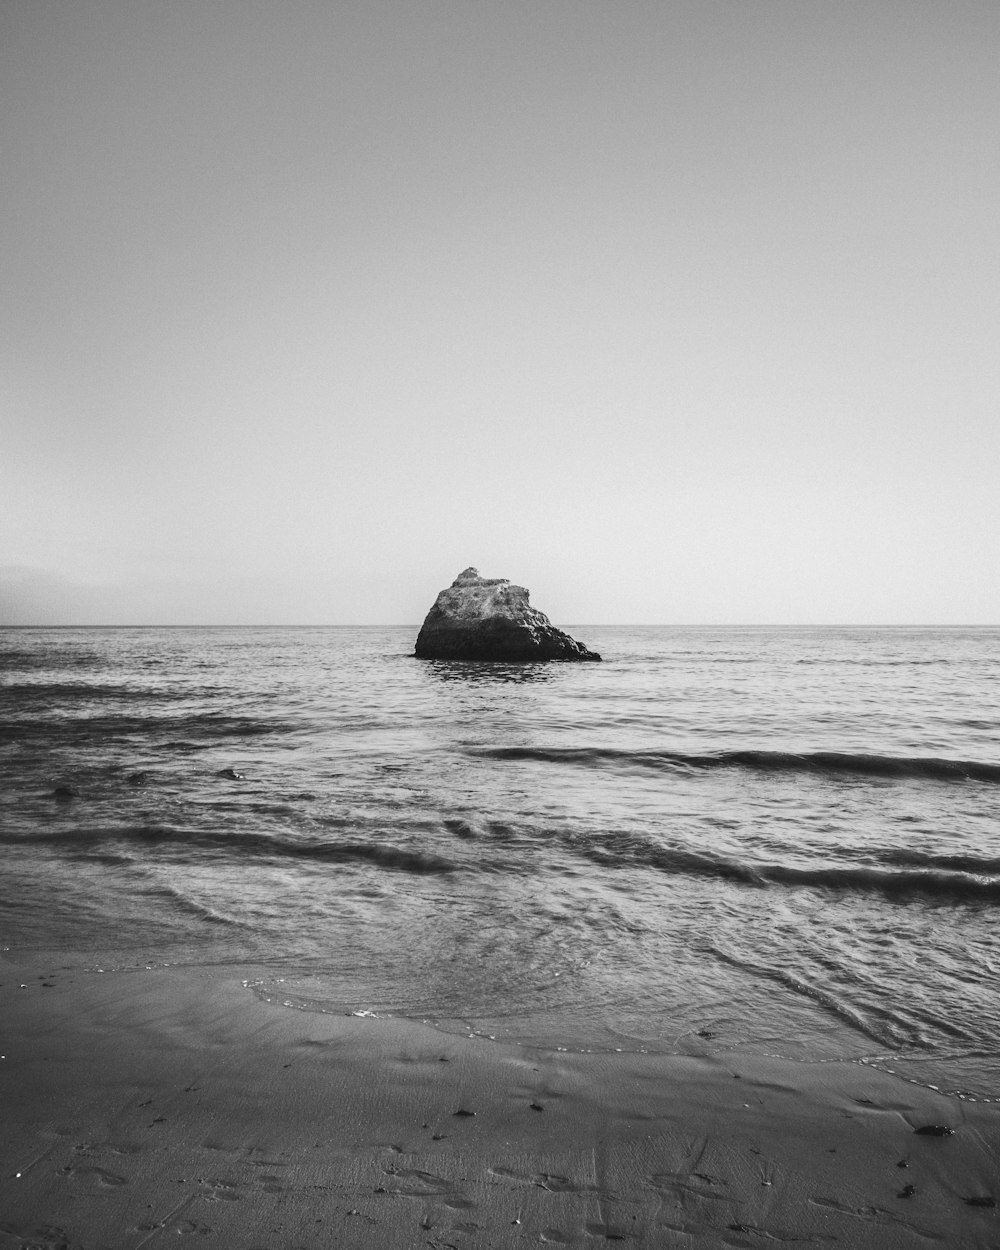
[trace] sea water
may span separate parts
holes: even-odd
[[[577,627],[571,632],[605,656],[603,664],[502,665],[419,661],[412,656],[415,628],[189,629],[11,629],[0,632],[0,945],[91,971],[226,963],[241,968],[249,991],[293,1009],[402,1015],[524,1044],[577,1049],[769,1053],[807,1062],[864,1061],[972,1098],[1000,1098],[1000,998],[996,920],[1000,897],[1000,632],[994,629]]]

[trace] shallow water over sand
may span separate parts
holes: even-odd
[[[308,1009],[401,1014],[552,1046],[665,1050],[740,1048],[814,1060],[852,1056],[973,1096],[1000,1096],[1000,1009],[993,989],[997,960],[994,924],[1000,893],[999,632],[986,630],[572,628],[606,658],[602,665],[478,666],[414,660],[412,629],[192,630],[8,630],[0,634],[0,819],[5,885],[0,902],[0,944],[56,951],[66,963],[113,967],[151,962],[243,962],[258,993]]]

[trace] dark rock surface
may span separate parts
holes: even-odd
[[[416,641],[415,653],[418,658],[433,659],[520,662],[557,660],[600,661],[600,656],[552,625],[546,615],[529,605],[529,591],[502,578],[482,578],[477,569],[469,567],[460,574],[451,586],[441,592],[426,618]]]

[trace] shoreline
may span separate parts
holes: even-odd
[[[228,1248],[588,1245],[622,1242],[637,1246],[758,1246],[764,1241],[831,1242],[851,1247],[996,1246],[1000,1240],[1000,1193],[994,1160],[1000,1155],[1000,1106],[959,1100],[857,1062],[800,1063],[735,1053],[699,1056],[545,1050],[445,1032],[407,1019],[323,1015],[266,1003],[245,988],[239,967],[160,968],[101,974],[61,968],[57,957],[8,951],[0,956],[0,1250],[64,1246],[82,1250],[189,1243],[205,1250]],[[955,1130],[946,1136],[915,1132],[931,1124]]]

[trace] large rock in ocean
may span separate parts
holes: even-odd
[[[461,572],[451,586],[441,592],[423,623],[416,642],[415,656],[426,659],[477,660],[512,662],[560,660],[599,661],[600,656],[552,625],[546,615],[529,605],[529,591],[503,578],[482,578],[477,569],[471,567]]]

